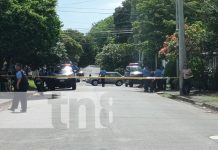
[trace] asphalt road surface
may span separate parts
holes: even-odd
[[[105,88],[86,85],[79,85],[77,91],[66,90],[66,91],[47,92],[40,96],[38,95],[28,97],[28,113],[12,113],[6,110],[0,112],[0,150],[92,150],[218,150],[218,140],[209,137],[218,135],[218,114],[189,104],[164,98],[156,94],[144,93],[142,89],[111,86],[106,86]]]

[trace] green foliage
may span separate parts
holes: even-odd
[[[100,52],[101,52],[103,47],[105,46],[103,45],[106,45],[110,43],[114,43],[114,37],[112,33],[111,34],[111,29],[115,28],[114,27],[114,18],[111,16],[103,20],[98,22],[99,23],[94,24],[87,36],[95,43],[94,49],[95,47],[95,51]]]
[[[85,41],[84,41],[81,43],[83,48],[83,53],[80,58],[79,62],[79,66],[83,67],[87,67],[86,66],[95,64],[95,58],[97,54],[95,47],[94,47],[95,45],[89,36],[85,36]]]
[[[46,56],[50,57],[50,55],[54,55],[51,49],[56,46],[59,38],[60,29],[61,25],[55,9],[57,0],[51,0],[47,1],[41,0],[21,0],[23,1],[17,0],[1,0],[0,3],[0,48],[0,54],[1,59],[5,58],[8,60],[19,61],[28,64],[35,63],[34,61],[39,59],[42,56]],[[38,63],[45,64],[47,59],[43,59]]]
[[[130,31],[132,30],[131,17],[131,1],[129,0],[127,0],[123,2],[122,7],[119,7],[115,9],[115,13],[113,14],[114,20],[115,31],[119,32],[116,35],[115,39],[116,43],[127,43],[130,37],[132,37],[132,35]]]
[[[79,38],[78,37],[75,33],[78,33],[72,30],[67,30],[61,33],[61,37],[60,42],[62,42],[64,45],[64,47],[67,53],[68,59],[74,62],[78,62],[80,58],[81,54],[82,56],[83,50],[81,44],[79,43],[81,39]]]
[[[137,14],[141,14],[138,17],[137,21],[134,23],[133,28],[136,35],[138,34],[139,39],[142,41],[149,41],[153,46],[153,50],[157,52],[162,44],[166,36],[167,35],[173,33],[175,30],[175,2],[171,0],[148,0],[146,1],[142,0],[138,0],[136,6],[136,8]]]
[[[177,75],[177,69],[175,68],[177,68],[176,64],[177,64],[175,60],[172,61],[172,60],[168,62],[165,68],[165,76],[170,77],[176,77]]]
[[[96,56],[96,63],[102,67],[106,68],[107,70],[112,71],[116,69],[122,70],[127,65],[132,61],[134,55],[134,51],[132,51],[132,45],[126,44],[109,44],[103,48],[103,51]]]

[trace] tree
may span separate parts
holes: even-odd
[[[114,37],[113,33],[114,25],[114,18],[111,16],[107,18],[98,22],[99,23],[94,24],[87,36],[92,40],[95,45],[94,47],[96,52],[101,52],[103,47],[108,44],[110,43],[114,43]]]
[[[76,41],[74,32],[75,33],[77,33],[72,30],[65,30],[67,31],[63,31],[61,34],[60,42],[63,43],[67,53],[68,59],[74,62],[78,62],[80,58],[81,54],[82,56],[83,50],[82,45],[77,41]]]
[[[127,43],[129,39],[132,35],[131,32],[132,28],[131,19],[131,1],[129,0],[127,0],[122,3],[122,7],[119,7],[115,9],[115,13],[113,14],[114,20],[115,31],[118,32],[116,35],[115,39],[116,43]]]
[[[84,67],[88,66],[89,65],[95,64],[95,58],[97,54],[97,53],[94,47],[95,44],[93,42],[90,38],[89,36],[85,36],[85,41],[84,41],[81,43],[83,48],[83,53],[80,58],[79,65],[79,66]]]
[[[124,69],[132,60],[134,55],[135,55],[133,50],[132,52],[132,45],[126,44],[109,44],[105,46],[104,45],[103,51],[96,56],[96,63],[101,66],[107,69],[108,70],[112,71],[116,69]]]
[[[30,0],[32,1],[26,0],[1,0],[0,5],[1,9],[0,10],[0,51],[1,57],[6,58],[9,62],[9,60],[18,61],[26,64],[39,63],[46,63],[47,59],[44,58],[42,61],[35,62],[34,60],[39,60],[43,56],[49,57],[54,55],[52,50],[56,45],[58,41],[60,32],[61,24],[57,15],[55,7],[56,7],[57,0],[43,1],[45,0]]]
[[[63,31],[63,34],[65,36],[65,40],[64,40],[61,41],[66,44],[64,41],[66,41],[66,36],[71,39],[71,42],[73,39],[74,46],[71,46],[71,57],[73,61],[77,62],[80,67],[85,67],[91,64],[94,64],[95,62],[95,60],[96,52],[94,48],[94,44],[90,36],[86,36],[78,31],[70,29]],[[68,51],[69,47],[69,41],[68,43],[68,48],[66,48]],[[62,35],[62,40],[63,38],[63,36]]]

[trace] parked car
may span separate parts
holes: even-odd
[[[119,78],[120,79],[105,79],[105,84],[115,84],[117,86],[122,86],[124,82],[123,80]],[[92,84],[94,86],[98,86],[98,84],[101,84],[101,79],[99,78],[100,79],[91,78],[87,80],[86,81],[86,82]],[[120,73],[116,72],[107,72],[105,77],[116,77],[114,78],[118,77],[122,77],[122,75]]]
[[[49,68],[47,75],[53,77],[51,78],[47,78],[45,81],[48,88],[48,89],[53,90],[55,90],[56,87],[61,88],[72,88],[72,90],[76,90],[76,78],[72,78],[75,77],[75,74],[72,68],[72,65],[70,64],[60,64],[62,65],[57,65],[54,67]]]
[[[139,77],[143,77],[142,69],[138,64],[134,63],[130,63],[130,65],[126,67],[125,73],[125,77],[132,77],[136,78]],[[140,85],[144,82],[141,80],[134,79],[136,80],[126,80],[125,82],[125,86],[128,87],[128,86],[133,87],[134,84],[140,84]]]

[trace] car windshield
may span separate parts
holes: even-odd
[[[127,70],[131,72],[137,71],[141,71],[143,69],[139,66],[131,66],[127,67]]]
[[[107,73],[107,76],[112,77],[121,77],[122,75],[118,73],[114,72],[116,73]]]
[[[54,73],[58,74],[69,75],[73,73],[73,71],[71,66],[57,66],[55,69]]]

